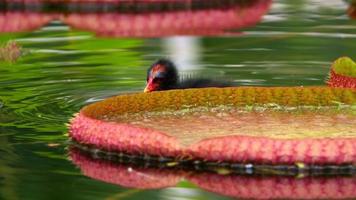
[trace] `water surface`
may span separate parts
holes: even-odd
[[[65,23],[57,16],[51,20],[48,16],[43,19],[45,25],[18,32],[12,29],[0,34],[0,43],[4,44],[9,40],[14,40],[23,47],[23,55],[15,62],[1,62],[0,73],[0,199],[228,199],[228,197],[208,192],[183,179],[176,185],[164,189],[144,190],[123,187],[92,179],[86,176],[68,159],[66,125],[71,117],[85,105],[113,95],[134,92],[140,92],[144,89],[146,69],[156,59],[162,57],[171,57],[184,73],[191,73],[231,80],[241,85],[281,86],[324,85],[331,62],[341,56],[354,56],[356,51],[356,21],[350,19],[346,13],[349,3],[341,1],[322,1],[314,0],[294,1],[278,0],[273,2],[268,12],[257,25],[236,30],[232,29],[223,33],[195,34],[167,34],[162,37],[104,37],[79,27],[75,28]],[[4,28],[6,23],[16,28],[26,25],[23,16],[29,19],[38,17],[39,13],[17,14],[9,21],[0,20]],[[11,13],[2,9],[0,18]],[[57,15],[56,11],[48,11],[49,15]]]

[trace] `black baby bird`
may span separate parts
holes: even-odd
[[[151,65],[147,72],[147,84],[143,92],[148,92],[165,90],[176,89],[196,88],[213,87],[227,87],[234,85],[230,82],[224,82],[207,79],[200,79],[192,78],[184,80],[180,79],[176,68],[173,62],[169,60],[165,59],[160,59]]]

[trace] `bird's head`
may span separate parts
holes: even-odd
[[[161,59],[152,64],[151,67],[148,69],[147,74],[147,83],[144,92],[148,92],[164,90],[173,89],[176,85],[178,80],[178,76],[177,71],[175,65],[169,60],[165,59]]]

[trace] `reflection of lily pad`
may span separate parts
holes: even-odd
[[[352,1],[354,2],[350,3],[350,5],[347,11],[348,14],[351,19],[356,19],[356,1]]]
[[[221,0],[217,1],[197,0],[181,1],[183,0],[141,1],[122,1],[118,4],[110,0],[104,0],[100,3],[89,0],[72,0],[58,1],[35,1],[40,13],[29,13],[26,8],[31,6],[31,1],[25,1],[23,5],[16,8],[21,12],[12,12],[11,10],[0,17],[0,32],[21,32],[38,28],[51,21],[58,19],[76,29],[82,29],[92,31],[101,36],[110,37],[152,37],[182,35],[213,35],[222,34],[227,30],[247,27],[258,23],[262,17],[268,10],[272,1],[270,0],[251,0],[247,1],[235,0]],[[23,23],[6,23],[9,21],[20,21]],[[85,3],[91,2],[93,5],[88,7]],[[215,23],[216,19],[219,19],[219,23]]]
[[[106,151],[122,151],[133,154],[145,154],[172,157],[187,157],[202,160],[235,162],[276,163],[286,163],[290,164],[298,162],[325,164],[338,164],[356,162],[356,120],[354,107],[356,100],[356,90],[348,89],[321,87],[239,87],[237,88],[212,88],[181,90],[176,90],[146,94],[141,93],[114,97],[85,107],[71,122],[70,131],[71,138],[84,145],[90,145]]]
[[[97,159],[92,158],[75,149],[70,149],[69,155],[73,163],[78,166],[84,175],[94,179],[124,187],[146,189],[157,189],[169,187],[173,187],[183,180],[188,181],[198,187],[221,195],[233,197],[239,199],[354,199],[356,196],[356,179],[352,177],[336,176],[325,177],[309,176],[311,177],[298,178],[287,176],[243,176],[239,174],[229,175],[221,175],[209,172],[197,172],[186,169],[180,169],[154,168],[148,163],[141,166],[135,165],[119,164],[112,161]],[[333,171],[334,167],[328,167],[325,171]],[[196,170],[200,169],[200,165],[196,165]],[[283,170],[282,166],[279,170]],[[347,172],[348,170],[344,167]]]
[[[330,77],[328,81],[328,85],[332,87],[356,88],[356,64],[351,58],[347,57],[342,57],[334,61],[330,73]]]

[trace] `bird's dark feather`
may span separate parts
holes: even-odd
[[[147,81],[151,75],[151,72],[154,67],[159,65],[164,67],[165,69],[164,77],[160,77],[160,85],[154,90],[160,90],[179,89],[194,88],[217,87],[229,87],[234,86],[233,82],[229,81],[222,81],[214,79],[202,78],[196,78],[195,79],[196,75],[192,75],[186,74],[179,76],[177,72],[177,70],[174,64],[174,63],[169,60],[165,59],[161,59],[157,61],[148,69],[147,74]]]
[[[233,84],[229,82],[226,82],[202,78],[200,79],[189,79],[183,80],[179,82],[178,83],[176,88],[178,89],[195,88],[214,87],[228,87],[233,86]]]

